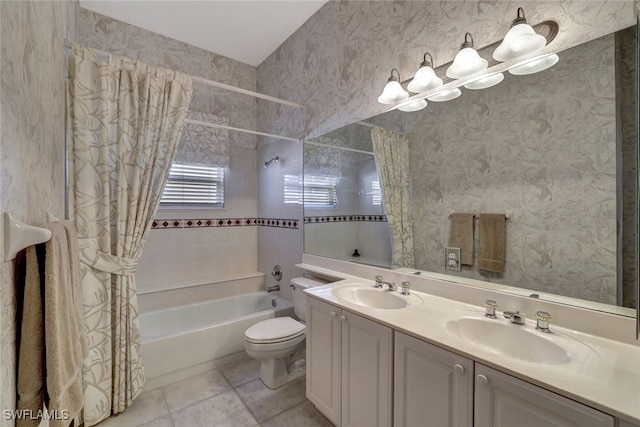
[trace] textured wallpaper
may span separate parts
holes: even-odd
[[[18,220],[33,224],[45,224],[47,211],[58,217],[64,216],[64,114],[65,110],[64,63],[64,40],[66,27],[72,25],[73,19],[64,2],[4,2],[0,2],[2,71],[0,75],[0,108],[2,115],[0,154],[0,211],[11,211]],[[4,262],[0,270],[0,410],[15,409],[16,294],[13,274],[15,262]],[[13,426],[13,421],[0,416],[0,426]],[[3,246],[0,246],[0,263],[3,258]]]
[[[257,87],[260,92],[302,103],[306,106],[305,133],[311,136],[317,136],[351,123],[385,112],[388,108],[375,102],[393,67],[397,67],[403,80],[409,77],[417,70],[425,51],[431,52],[437,66],[452,60],[464,38],[464,32],[471,32],[478,47],[486,46],[502,38],[515,17],[517,6],[523,6],[529,22],[533,24],[552,19],[559,23],[561,30],[553,44],[555,49],[563,49],[635,24],[635,1],[585,1],[581,0],[529,1],[519,4],[509,1],[442,1],[329,1],[257,68]],[[273,133],[285,134],[291,127],[292,118],[275,105],[265,103],[258,108],[259,127]]]

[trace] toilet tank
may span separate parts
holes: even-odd
[[[297,317],[306,323],[306,294],[304,293],[304,289],[325,284],[324,282],[303,277],[292,278],[290,285],[292,289],[294,310]]]

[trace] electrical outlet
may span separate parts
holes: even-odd
[[[456,271],[461,271],[461,249],[457,247],[445,247],[445,270]]]

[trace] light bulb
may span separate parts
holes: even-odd
[[[473,47],[473,38],[469,33],[465,33],[465,41],[461,46],[461,50],[457,53],[451,66],[446,71],[447,76],[454,79],[459,79],[469,77],[486,69],[488,65],[487,61],[479,56],[478,52]],[[466,40],[468,36],[471,40]]]
[[[411,112],[418,111],[423,109],[427,106],[427,102],[423,99],[419,99],[417,100],[407,101],[407,102],[398,107],[398,110],[405,112]]]
[[[394,68],[382,93],[378,98],[378,102],[382,104],[394,104],[402,101],[407,99],[409,95],[402,87],[399,82],[399,75],[398,71]],[[398,77],[393,75],[393,71],[397,71],[395,72],[398,73]]]
[[[419,93],[435,89],[441,86],[443,82],[436,74],[432,67],[433,62],[430,53],[425,53],[423,62],[412,80],[407,87],[408,90],[414,93]],[[430,60],[427,59],[428,56]]]
[[[547,54],[528,59],[516,64],[508,70],[513,75],[528,75],[543,71],[555,65],[559,60],[558,54],[552,53],[551,54]]]
[[[461,95],[460,89],[456,88],[444,90],[436,93],[427,97],[428,101],[439,102],[443,102],[455,99]]]
[[[487,88],[492,87],[500,83],[504,78],[504,73],[491,73],[493,74],[484,75],[472,80],[465,83],[464,86],[466,89],[475,90],[483,89]]]
[[[493,59],[501,62],[514,60],[528,56],[534,55],[538,52],[546,45],[547,41],[545,37],[536,33],[532,27],[527,22],[522,8],[518,8],[518,17],[513,21],[512,26],[505,36],[502,42],[493,53]]]

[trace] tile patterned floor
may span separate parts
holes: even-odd
[[[100,423],[97,427],[126,427],[139,426],[168,427],[248,427],[252,426],[267,427],[332,427],[331,423],[305,398],[305,382],[304,378],[274,390],[267,389],[259,378],[259,363],[254,360],[248,360],[224,366],[206,373],[174,383],[152,391],[144,392],[124,413],[111,417]]]

